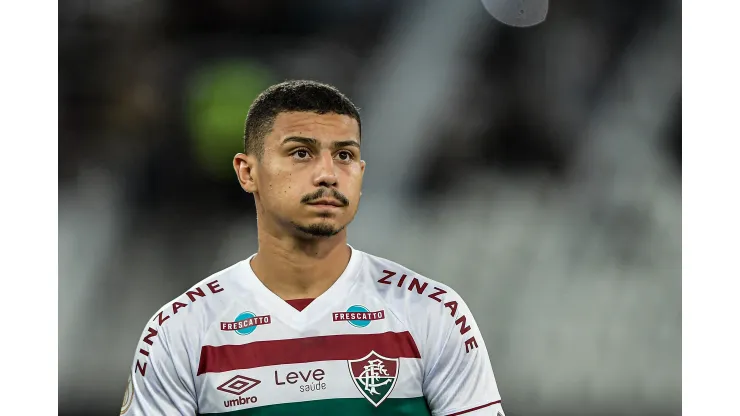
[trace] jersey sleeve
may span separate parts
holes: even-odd
[[[504,416],[500,396],[486,347],[476,322],[466,304],[457,294],[450,290],[440,303],[442,316],[431,316],[428,325],[429,342],[428,353],[430,359],[426,366],[423,385],[424,396],[429,404],[433,416],[448,416],[457,415],[480,416],[486,415],[497,416]],[[434,314],[439,313],[440,309],[436,309]]]
[[[188,354],[184,351],[180,351],[182,347],[170,345],[165,332],[159,327],[149,326],[144,331],[137,347],[121,411],[121,416],[166,415],[183,415],[192,416],[197,414],[197,402],[194,391],[194,383],[187,363],[180,363],[178,358],[184,359]]]

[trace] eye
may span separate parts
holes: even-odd
[[[338,156],[339,160],[347,162],[353,160],[354,156],[351,152],[344,150],[337,153],[337,158]]]
[[[295,151],[290,155],[293,157],[300,160],[304,160],[308,158],[310,154],[309,154],[308,150],[304,149],[299,149]]]

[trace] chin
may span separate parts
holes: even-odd
[[[333,221],[313,221],[315,222],[303,223],[298,223],[294,222],[293,225],[301,236],[305,236],[313,238],[326,238],[331,237],[340,233],[345,229],[345,225],[339,224]]]

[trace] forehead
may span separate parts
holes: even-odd
[[[272,131],[270,135],[272,140],[280,141],[286,137],[297,136],[314,138],[318,140],[349,140],[351,139],[359,141],[359,127],[357,121],[350,116],[333,113],[321,114],[310,112],[284,112],[278,114],[273,124]]]

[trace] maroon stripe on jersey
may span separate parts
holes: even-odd
[[[469,409],[458,412],[448,415],[449,416],[455,416],[462,415],[468,413],[491,406],[495,404],[501,403],[501,399],[497,401],[491,402],[486,404]]]
[[[374,334],[349,334],[253,342],[241,345],[203,346],[201,350],[199,367],[197,375],[276,365],[303,363],[319,361],[360,359],[372,351],[387,358],[420,358],[420,353],[410,333],[406,332],[389,332]]]

